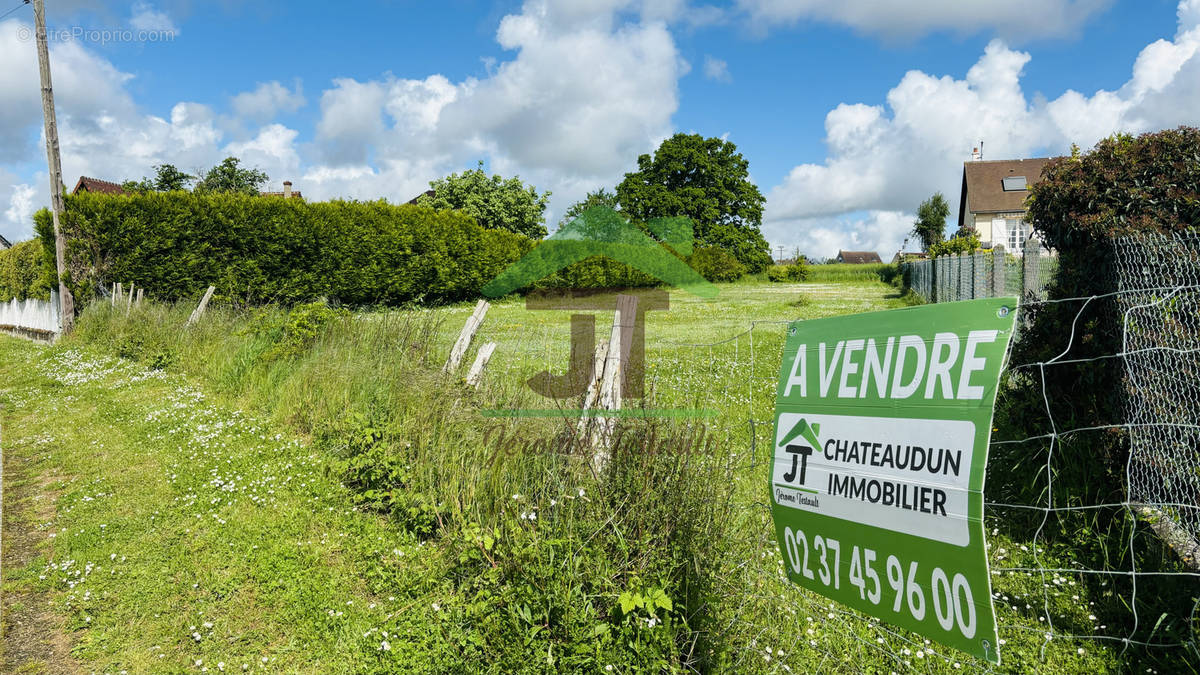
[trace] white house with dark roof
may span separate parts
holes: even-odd
[[[1032,158],[1011,160],[976,160],[964,162],[958,221],[958,226],[974,228],[985,248],[1002,244],[1007,251],[1020,255],[1023,243],[1031,234],[1029,226],[1024,221],[1028,188],[1041,180],[1041,173],[1050,158]]]

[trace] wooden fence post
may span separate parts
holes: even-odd
[[[115,281],[112,285],[112,291],[110,295],[110,306],[115,308],[116,303],[117,299],[117,284]]]
[[[489,362],[497,346],[495,342],[488,342],[480,347],[479,351],[466,379],[466,384],[477,389],[481,383],[484,370]]]
[[[133,303],[134,296],[135,284],[131,282],[127,295],[126,304],[126,315],[128,316],[131,310]]]
[[[194,324],[203,315],[210,300],[215,290],[215,286],[210,285],[204,295],[198,306],[190,316],[186,324],[188,326]]]
[[[118,281],[115,285],[114,299],[113,306],[115,308],[118,302],[119,304],[122,300],[123,290],[122,284]]]
[[[617,296],[616,311],[604,366],[604,371],[599,390],[598,408],[605,411],[615,411],[621,408],[623,369],[628,360],[631,347],[631,339],[637,311],[638,296],[621,294]],[[593,454],[592,466],[597,475],[601,474],[609,461],[612,436],[616,423],[616,416],[606,416],[597,418],[592,439]]]
[[[144,298],[144,288],[138,288],[136,303],[140,307],[142,303]]]
[[[592,377],[584,396],[582,408],[583,414],[577,426],[577,438],[590,438],[589,431],[592,421],[585,413],[595,405],[599,395],[599,390],[609,349],[609,342],[605,338],[597,341],[592,372]]]
[[[457,370],[470,345],[474,335],[483,321],[490,305],[487,301],[480,299],[477,304],[472,314],[467,320],[460,334],[453,347],[449,357],[443,369],[446,374]]]

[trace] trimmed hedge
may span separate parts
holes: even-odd
[[[41,240],[35,239],[15,244],[9,249],[0,251],[0,301],[7,302],[15,298],[22,301],[29,298],[47,300],[50,296],[50,286],[53,279],[53,273],[46,275],[43,261],[44,251]]]
[[[348,305],[444,304],[475,297],[483,285],[532,248],[534,241],[518,234],[482,228],[466,215],[417,206],[347,201],[315,202],[233,194],[199,194],[178,192],[125,195],[82,194],[67,196],[62,225],[68,240],[68,281],[79,299],[95,296],[114,282],[134,283],[162,301],[198,296],[211,283],[225,299],[252,304],[268,302],[295,303],[322,297]],[[49,226],[49,213],[44,211],[36,219],[39,231]],[[49,259],[53,261],[52,234],[47,238]]]

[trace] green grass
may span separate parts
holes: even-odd
[[[899,272],[898,266],[889,263],[850,264],[844,263],[825,264],[808,266],[808,281],[818,283],[855,282],[883,281],[890,282]]]
[[[650,434],[677,441],[688,432],[688,421],[629,422],[607,478],[598,481],[579,457],[546,451],[571,449],[562,423],[547,419],[484,420],[481,408],[546,407],[522,383],[541,368],[560,373],[566,364],[569,311],[527,311],[519,298],[495,303],[475,342],[499,344],[483,388],[473,391],[438,371],[471,306],[300,319],[272,309],[246,314],[216,307],[192,330],[182,327],[191,308],[148,304],[127,316],[99,304],[86,310],[76,335],[53,349],[0,339],[6,450],[37,458],[37,468],[73,477],[58,485],[58,516],[47,528],[44,556],[9,579],[44,592],[69,619],[77,655],[91,671],[107,672],[231,672],[330,673],[417,672],[748,672],[964,672],[982,665],[788,584],[762,493],[784,322],[903,306],[907,301],[887,283],[870,280],[845,283],[725,284],[713,301],[672,292],[670,310],[652,313],[647,322],[648,384],[655,407],[716,409],[718,418],[704,421],[712,445],[688,456],[645,453]],[[1054,576],[1015,571],[994,575],[1004,657],[1002,672],[1172,672],[1109,639],[1044,638],[1046,616],[1082,635],[1119,634],[1119,597],[1080,573]],[[990,522],[993,566],[1034,566],[1028,531]],[[1071,546],[1045,547],[1040,566],[1072,568]],[[637,596],[670,600],[626,611],[618,600]],[[540,444],[543,452],[521,454],[513,437]],[[597,328],[612,322],[602,311]]]

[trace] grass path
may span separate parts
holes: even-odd
[[[399,554],[420,555],[419,547],[368,515],[348,510],[342,489],[323,474],[323,463],[299,442],[271,434],[252,419],[214,404],[179,378],[138,368],[122,361],[70,351],[54,353],[16,339],[0,338],[6,461],[5,613],[10,619],[5,672],[72,672],[65,649],[97,672],[200,672],[357,673],[377,670],[382,639],[376,632],[412,597],[372,597],[359,573],[369,566],[386,575]],[[36,636],[18,624],[38,616]],[[42,613],[49,603],[64,624]],[[58,512],[49,507],[57,494]]]

